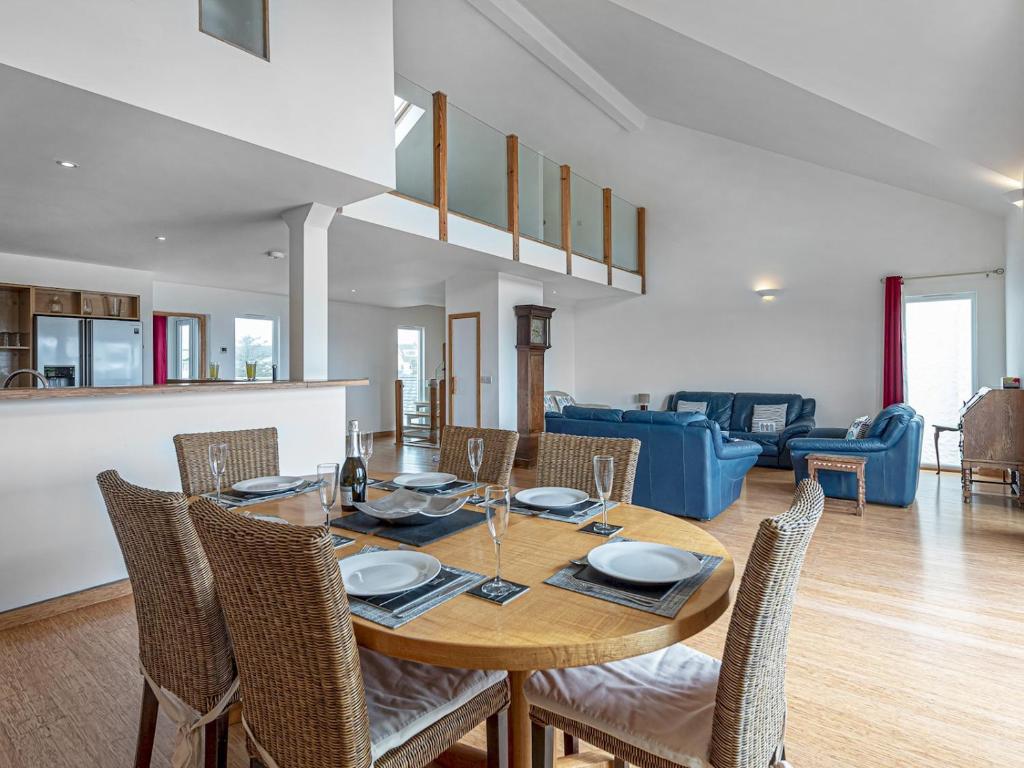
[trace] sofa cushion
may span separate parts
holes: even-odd
[[[866,415],[857,418],[851,424],[846,434],[846,439],[862,439],[866,438],[872,425],[872,421],[871,417]]]
[[[562,410],[563,415],[568,419],[614,422],[622,422],[623,411],[619,409],[597,408],[587,408],[579,406],[565,406]]]
[[[708,403],[703,401],[699,402],[695,402],[682,400],[677,400],[675,410],[678,412],[693,412],[702,414],[706,414],[707,411]]]
[[[904,404],[893,404],[883,409],[876,417],[867,435],[868,438],[880,438],[885,439],[885,434],[890,426],[904,423],[912,418],[916,412],[910,407]]]
[[[801,413],[803,401],[802,396],[797,394],[738,393],[737,392],[733,401],[731,420],[727,428],[733,431],[751,431],[754,405],[786,404],[786,425],[795,420]]]
[[[756,443],[762,447],[762,455],[773,456],[779,456],[779,443],[780,433],[760,432],[762,433],[733,431],[728,434],[731,439],[751,441]]]
[[[785,404],[755,404],[753,408],[751,431],[756,432],[766,432],[773,433],[782,432],[786,426],[787,409]]]
[[[622,421],[626,423],[659,424],[683,425],[697,421],[705,420],[703,414],[691,412],[648,411],[632,410],[623,412]]]
[[[727,392],[693,391],[679,391],[673,396],[669,405],[669,410],[676,410],[676,402],[681,400],[687,402],[707,402],[706,412],[707,417],[717,422],[721,428],[726,430],[730,428],[730,421],[732,413],[734,394]]]

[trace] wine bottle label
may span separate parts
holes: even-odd
[[[351,507],[353,503],[353,490],[351,486],[339,486],[340,500],[342,505],[345,506]]]

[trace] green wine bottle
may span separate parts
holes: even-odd
[[[353,419],[348,422],[348,439],[347,456],[341,468],[341,474],[339,487],[342,509],[346,511],[352,511],[357,508],[353,505],[357,502],[365,502],[367,473],[365,465],[359,451],[359,432],[358,421]]]

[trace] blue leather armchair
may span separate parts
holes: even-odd
[[[671,514],[707,520],[714,517],[735,501],[742,489],[743,480],[761,452],[761,447],[754,442],[725,439],[718,424],[697,413],[673,413],[650,411],[623,411],[615,409],[594,409],[566,406],[561,413],[547,412],[545,421],[548,432],[611,437],[638,438],[641,444],[632,502]]]
[[[790,440],[789,445],[797,483],[808,476],[806,456],[811,453],[864,456],[868,460],[865,468],[866,498],[867,502],[905,507],[914,502],[918,485],[924,421],[910,405],[896,404],[883,409],[876,417],[866,437],[862,439],[846,439],[838,434],[845,434],[845,430],[820,430],[836,436],[830,437],[817,435]],[[857,492],[855,476],[851,473],[819,472],[818,478],[827,497],[855,499]]]
[[[808,435],[815,426],[816,400],[795,394],[743,393],[696,391],[680,391],[669,397],[668,410],[676,412],[678,402],[707,402],[706,418],[717,422],[721,430],[727,431],[729,437],[756,442],[762,446],[762,453],[756,465],[780,468],[792,467],[788,443],[793,438]],[[768,405],[783,404],[787,405],[785,429],[779,433],[751,432],[754,405]]]

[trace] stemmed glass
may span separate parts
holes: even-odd
[[[467,451],[469,464],[473,474],[474,490],[478,483],[478,475],[482,464],[484,452],[484,442],[483,438],[469,438],[467,442]]]
[[[602,522],[593,524],[594,531],[600,533],[612,533],[616,528],[608,524],[607,513],[607,504],[612,488],[614,476],[614,459],[610,456],[593,456],[594,479],[597,493],[602,503]]]
[[[208,450],[208,456],[211,472],[215,479],[216,487],[217,503],[220,504],[221,500],[221,493],[222,479],[226,471],[229,451],[227,443],[214,443],[209,445]]]
[[[491,580],[483,584],[481,588],[482,592],[492,597],[500,597],[512,591],[513,586],[501,580],[501,544],[508,527],[510,511],[508,488],[503,486],[488,486],[485,490],[485,509],[488,528],[495,545],[496,557],[496,576]]]
[[[369,463],[374,451],[373,432],[371,431],[359,432],[359,452],[366,468],[367,473],[369,473]]]
[[[317,465],[317,474],[320,484],[318,489],[320,504],[325,516],[325,526],[330,528],[331,510],[336,502],[339,483],[340,467],[339,463],[322,463]]]

